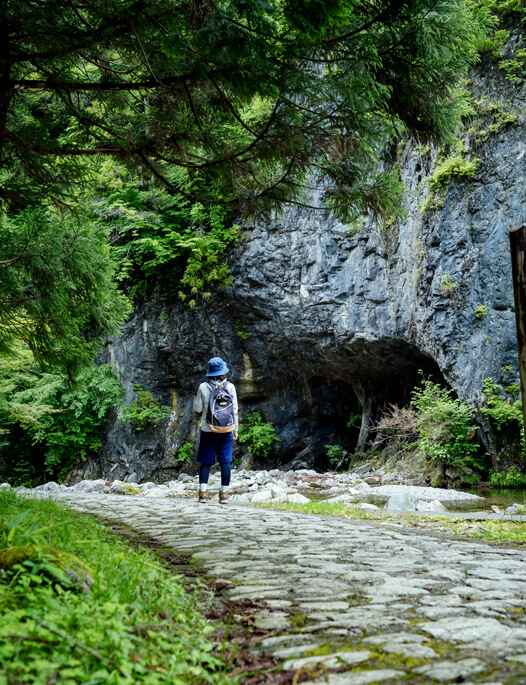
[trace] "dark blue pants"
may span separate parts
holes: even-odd
[[[231,472],[231,467],[230,462],[220,462],[221,472],[221,486],[227,486],[230,484]],[[208,483],[210,473],[211,465],[201,464],[200,468],[199,481],[201,483]]]

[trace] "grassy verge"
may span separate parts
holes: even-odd
[[[249,506],[277,509],[359,520],[366,520],[377,521],[405,527],[431,530],[432,531],[502,543],[526,544],[526,522],[493,519],[485,520],[477,520],[443,516],[424,516],[416,514],[390,514],[384,511],[364,510],[352,505],[311,501],[304,504],[297,504],[282,502],[276,503],[268,502]]]
[[[24,500],[8,492],[0,492],[0,558],[5,569],[0,572],[0,685],[27,683],[49,684],[59,682],[63,685],[141,683],[152,685],[170,683],[227,685],[237,681],[223,672],[223,664],[215,644],[210,639],[213,628],[199,610],[197,597],[182,586],[177,577],[165,570],[157,559],[146,550],[136,549],[112,535],[107,528],[95,522],[91,517],[75,513],[51,501]],[[21,554],[19,564],[12,565],[15,554]],[[86,581],[92,582],[91,589],[86,590]]]

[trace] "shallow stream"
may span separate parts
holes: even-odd
[[[514,504],[526,504],[526,490],[514,489],[494,489],[474,490],[462,489],[461,491],[476,495],[485,498],[480,500],[448,501],[442,502],[448,511],[469,512],[491,512],[491,507],[495,505],[503,509]],[[387,501],[387,496],[374,496],[374,487],[372,490],[356,497],[357,500],[374,504],[378,506],[383,507]],[[300,491],[305,495],[314,500],[321,501],[334,496],[333,494],[327,494],[322,490],[317,491],[310,488]]]

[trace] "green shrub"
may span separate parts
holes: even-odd
[[[520,401],[511,401],[502,397],[500,393],[503,387],[497,384],[490,378],[486,378],[483,382],[483,390],[486,400],[487,407],[479,409],[479,412],[487,416],[493,425],[499,430],[515,421],[520,425],[522,434],[524,431],[522,405]],[[515,394],[521,389],[516,385],[507,388],[512,390],[511,395]]]
[[[467,467],[479,469],[483,467],[483,459],[476,454],[480,450],[479,445],[474,439],[477,427],[473,422],[473,409],[452,396],[452,391],[441,387],[429,379],[423,378],[421,384],[413,392],[411,398],[412,404],[417,414],[418,447],[422,453],[432,459],[458,468]]]
[[[60,482],[77,459],[85,459],[87,455],[98,451],[109,410],[121,405],[123,388],[109,365],[89,366],[73,378],[68,378],[64,372],[44,370],[37,364],[27,346],[21,344],[11,357],[3,359],[0,368],[0,476],[15,485],[36,485],[42,478],[51,476]]]
[[[119,418],[124,422],[128,422],[132,423],[137,431],[143,430],[149,427],[156,426],[168,417],[172,410],[170,406],[161,405],[158,399],[154,398],[151,392],[142,390],[141,386],[137,384],[132,384],[138,396],[131,404],[122,406],[119,412]]]
[[[477,427],[473,422],[473,409],[452,396],[454,392],[444,388],[428,379],[422,378],[420,385],[413,390],[411,397],[411,406],[404,408],[394,406],[385,414],[377,425],[379,442],[396,445],[397,454],[402,454],[409,449],[417,450],[429,459],[458,468],[467,468],[484,469],[484,458],[478,455],[480,448],[475,438]]]
[[[326,453],[330,463],[334,468],[338,467],[344,457],[344,452],[343,448],[339,445],[334,445],[326,444],[325,447],[327,451]]]
[[[515,466],[511,466],[505,473],[498,473],[492,470],[490,473],[490,485],[494,487],[507,488],[526,488],[526,474],[519,472]]]
[[[192,461],[194,457],[194,447],[195,441],[193,442],[187,442],[182,445],[178,450],[177,455],[177,461],[187,463]]]
[[[269,422],[264,422],[260,413],[256,411],[247,414],[244,418],[242,423],[239,427],[239,443],[246,443],[250,452],[256,456],[262,458],[266,458],[270,451],[273,442],[279,440],[276,435],[273,425]]]

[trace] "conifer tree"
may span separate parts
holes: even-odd
[[[94,167],[107,155],[164,184],[172,193],[193,202],[264,211],[282,207],[284,203],[320,203],[346,219],[363,210],[377,216],[399,212],[400,186],[395,176],[378,167],[378,159],[393,136],[406,129],[419,138],[440,139],[451,134],[458,118],[452,88],[474,58],[473,44],[483,25],[464,0],[271,0],[5,0],[0,5],[0,349],[7,350],[17,336],[26,340],[40,359],[77,367],[93,352],[92,337],[112,332],[124,316],[125,304],[112,285],[111,269],[98,233],[75,208]]]

